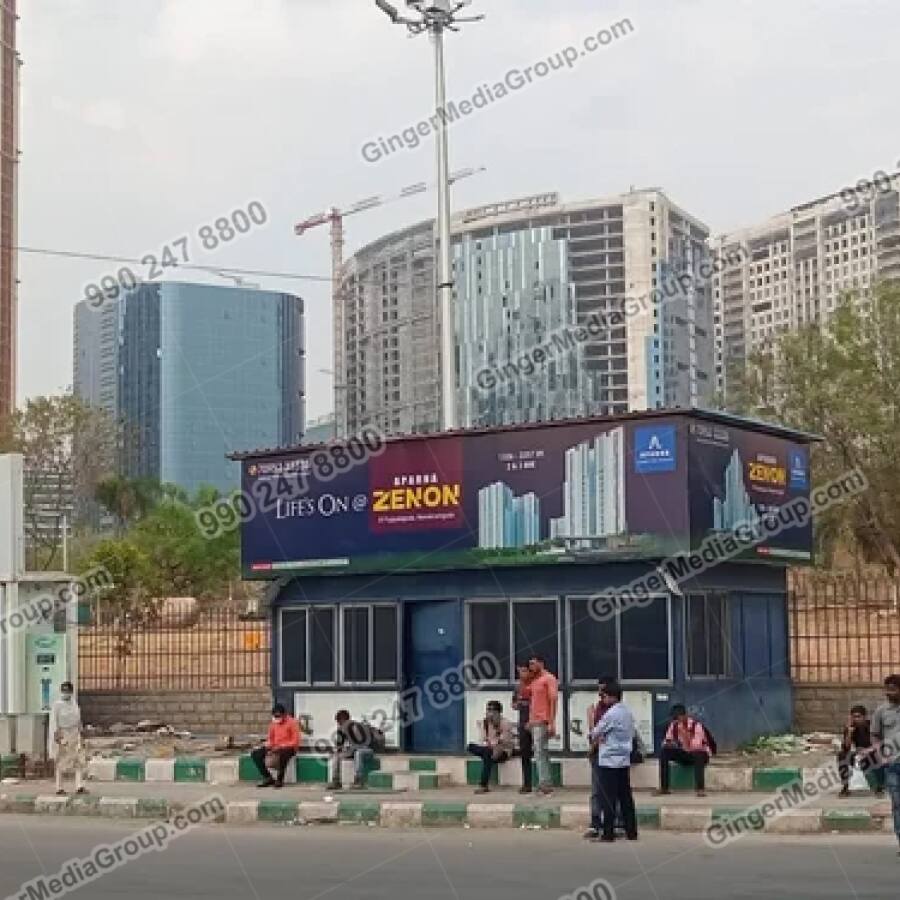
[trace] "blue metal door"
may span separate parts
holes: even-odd
[[[442,601],[406,602],[405,607],[405,678],[407,686],[416,689],[420,699],[421,716],[412,716],[406,732],[406,748],[412,752],[460,752],[463,748],[464,698],[448,700],[442,692],[425,689],[429,678],[438,677],[460,666],[463,660],[462,621],[461,605],[457,600]],[[434,694],[446,702],[435,705]]]

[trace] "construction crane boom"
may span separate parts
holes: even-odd
[[[387,196],[375,195],[360,200],[342,210],[334,207],[314,215],[296,224],[294,228],[295,235],[301,236],[311,229],[326,224],[330,225],[332,268],[332,298],[334,370],[337,374],[335,388],[335,418],[336,432],[339,437],[345,436],[346,429],[343,424],[343,413],[338,400],[338,380],[344,378],[342,308],[340,301],[341,287],[341,274],[343,263],[344,233],[343,222],[344,218],[423,193],[437,187],[436,183],[417,182],[403,187],[399,193]],[[451,184],[487,170],[484,166],[464,168],[451,173],[448,180]]]

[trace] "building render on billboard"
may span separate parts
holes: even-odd
[[[582,754],[587,748],[585,717],[601,674],[619,676],[645,742],[658,748],[672,703],[701,706],[722,747],[733,747],[762,733],[791,727],[792,702],[787,634],[786,565],[811,560],[812,522],[786,519],[790,526],[738,545],[734,526],[810,498],[809,446],[814,437],[775,426],[697,410],[658,410],[631,414],[396,438],[336,476],[316,479],[314,458],[322,449],[259,450],[234,455],[243,465],[242,488],[251,499],[295,483],[298,494],[241,523],[242,567],[247,578],[272,579],[272,696],[299,716],[310,738],[328,737],[337,708],[382,726],[390,748],[412,752],[458,753],[476,737],[486,700],[510,701],[518,664],[540,654],[560,680],[561,694],[554,753]],[[450,704],[431,704],[434,686],[479,659],[492,663]],[[610,607],[609,597],[639,597],[623,608]],[[515,778],[519,767],[511,764],[500,778]]]
[[[500,202],[457,213],[451,226],[460,425],[488,426],[667,407],[708,406],[714,393],[712,283],[699,273],[709,258],[707,226],[674,204],[661,190],[649,188],[601,199],[566,203],[553,193]],[[427,221],[384,237],[358,251],[345,265],[341,303],[337,304],[335,401],[340,434],[353,434],[369,423],[389,434],[434,432],[439,428],[440,348],[434,289],[434,225]],[[603,325],[604,317],[622,315],[618,325]],[[577,338],[579,326],[587,329],[585,339]]]

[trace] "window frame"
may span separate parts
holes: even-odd
[[[672,686],[674,682],[674,643],[671,593],[660,592],[648,595],[647,599],[654,600],[665,599],[666,606],[668,677],[660,679],[623,679],[622,671],[621,613],[615,615],[616,649],[616,678],[623,687],[634,685]],[[573,613],[572,601],[585,600],[590,601],[591,597],[606,597],[607,593],[593,594],[565,594],[566,632],[567,684],[575,688],[596,687],[596,677],[604,673],[599,673],[592,679],[574,678],[574,658],[572,641]],[[614,597],[614,592],[608,592],[609,596]]]
[[[517,683],[515,651],[515,621],[514,604],[550,603],[554,604],[557,627],[556,639],[557,651],[557,660],[561,669],[564,661],[561,627],[560,595],[541,595],[539,596],[504,596],[498,597],[482,596],[465,598],[464,625],[464,656],[466,660],[472,660],[471,621],[471,607],[477,604],[485,604],[506,605],[508,612],[508,648],[509,660],[508,679],[481,680],[478,685],[488,687],[509,687]],[[560,672],[555,673],[559,678]]]
[[[353,688],[398,687],[402,673],[402,663],[401,604],[395,601],[368,601],[336,604],[336,608],[340,611],[338,652],[339,656],[338,676],[340,685]],[[347,679],[345,673],[345,611],[352,609],[368,609],[367,639],[368,645],[368,679],[364,681]],[[395,612],[395,634],[396,640],[395,649],[396,677],[392,680],[374,680],[375,663],[374,654],[374,608],[392,608]]]
[[[402,675],[402,625],[401,604],[396,601],[371,601],[356,603],[314,603],[292,604],[278,608],[278,664],[277,671],[279,685],[284,687],[325,688],[345,687],[362,689],[375,688],[398,688]],[[344,674],[344,610],[349,608],[365,608],[369,610],[367,634],[369,653],[368,667],[369,681],[348,681]],[[396,641],[395,646],[396,678],[390,681],[374,681],[374,609],[379,607],[393,609],[395,614]],[[333,614],[332,635],[334,681],[312,681],[312,656],[310,643],[313,614],[315,609],[329,609]],[[305,680],[300,681],[286,681],[284,677],[284,614],[290,612],[304,611],[306,615],[304,640],[306,644]]]
[[[725,590],[705,589],[686,592],[684,596],[683,617],[683,644],[685,680],[698,681],[718,681],[734,679],[734,650],[732,646],[731,635],[732,618],[730,597],[732,592]],[[690,614],[691,598],[704,597],[704,614],[706,618],[708,598],[711,595],[724,597],[724,614],[722,624],[723,651],[722,653],[724,674],[692,674],[691,669],[690,642]],[[707,629],[706,655],[708,669],[709,655],[709,633]]]

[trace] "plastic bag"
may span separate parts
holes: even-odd
[[[863,771],[859,764],[855,764],[850,771],[849,789],[852,791],[867,791],[869,787],[867,780]]]

